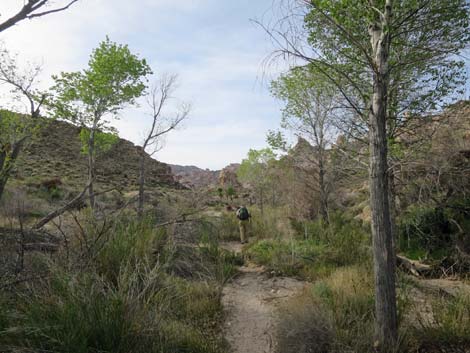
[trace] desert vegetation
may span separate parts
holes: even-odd
[[[467,84],[464,55],[470,41],[468,1],[324,1],[282,0],[271,22],[254,21],[275,46],[267,62],[283,61],[289,67],[269,84],[270,93],[281,103],[279,130],[268,131],[264,148],[246,146],[247,157],[218,171],[158,163],[165,136],[191,120],[191,104],[178,98],[177,74],[155,73],[150,60],[105,35],[82,69],[54,74],[47,90],[38,83],[43,65],[26,65],[4,45],[0,49],[0,83],[9,90],[0,109],[0,352],[148,352],[241,353],[230,339],[238,336],[229,330],[251,320],[255,312],[253,333],[270,337],[263,349],[271,353],[344,352],[468,352],[470,340],[470,101],[461,98]],[[0,34],[27,19],[37,19],[68,10],[82,0],[64,1],[29,0],[10,18],[0,23]],[[147,120],[139,146],[122,139],[114,125],[128,107],[141,111]],[[241,204],[249,208],[248,244],[240,245],[240,224],[234,213]],[[232,288],[231,306],[222,299]],[[231,312],[247,316],[234,319]]]

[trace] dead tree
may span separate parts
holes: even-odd
[[[167,113],[166,109],[170,101],[174,99],[172,95],[176,87],[177,79],[177,75],[172,75],[164,74],[152,87],[147,97],[147,102],[150,109],[152,121],[151,128],[147,131],[146,136],[140,151],[139,172],[139,193],[137,210],[139,218],[142,218],[143,214],[145,198],[145,184],[146,162],[148,155],[153,156],[161,149],[164,136],[176,128],[188,117],[190,110],[190,105],[186,103],[180,103],[175,112]]]
[[[79,1],[77,0],[58,1],[60,3],[55,6],[54,7],[54,3],[58,3],[50,0],[33,0],[21,1],[17,0],[17,3],[22,5],[11,17],[0,23],[0,32],[2,32],[9,28],[26,19],[32,19],[42,17],[47,15],[64,11],[71,7],[75,3]]]

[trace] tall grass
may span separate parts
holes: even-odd
[[[369,264],[371,260],[368,248],[370,240],[368,233],[358,222],[338,216],[334,216],[329,224],[318,221],[307,223],[307,231],[297,232],[296,236],[289,239],[282,237],[274,239],[263,239],[250,245],[246,250],[248,256],[253,260],[283,274],[299,276],[308,279],[314,279],[329,275],[338,267],[359,264]]]
[[[233,275],[235,259],[219,250],[216,244],[191,247],[194,256],[188,260],[188,265],[194,276],[188,277],[178,275],[175,270],[178,249],[164,229],[156,228],[150,218],[141,222],[131,218],[125,217],[117,220],[103,233],[101,228],[93,229],[94,220],[82,225],[82,233],[86,235],[88,246],[79,246],[80,241],[69,243],[75,256],[70,261],[84,261],[85,265],[62,266],[66,261],[48,261],[49,277],[22,287],[0,301],[0,308],[8,307],[12,309],[0,313],[0,351],[63,352],[75,353],[96,352],[129,353],[178,352],[215,353],[225,351],[224,343],[220,336],[218,325],[221,319],[220,288],[227,276]],[[89,244],[97,245],[97,249],[90,251]]]
[[[440,296],[431,300],[431,306],[432,310],[430,314],[432,318],[420,317],[418,327],[413,328],[415,344],[425,347],[470,347],[470,293],[462,291],[453,296]]]

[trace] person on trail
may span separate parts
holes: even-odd
[[[239,221],[240,239],[241,243],[243,244],[248,242],[247,235],[247,223],[251,220],[251,216],[248,210],[245,206],[239,206],[236,212],[236,215]]]

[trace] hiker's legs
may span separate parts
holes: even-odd
[[[239,220],[240,238],[241,243],[245,243],[246,239],[246,221],[240,220]]]

